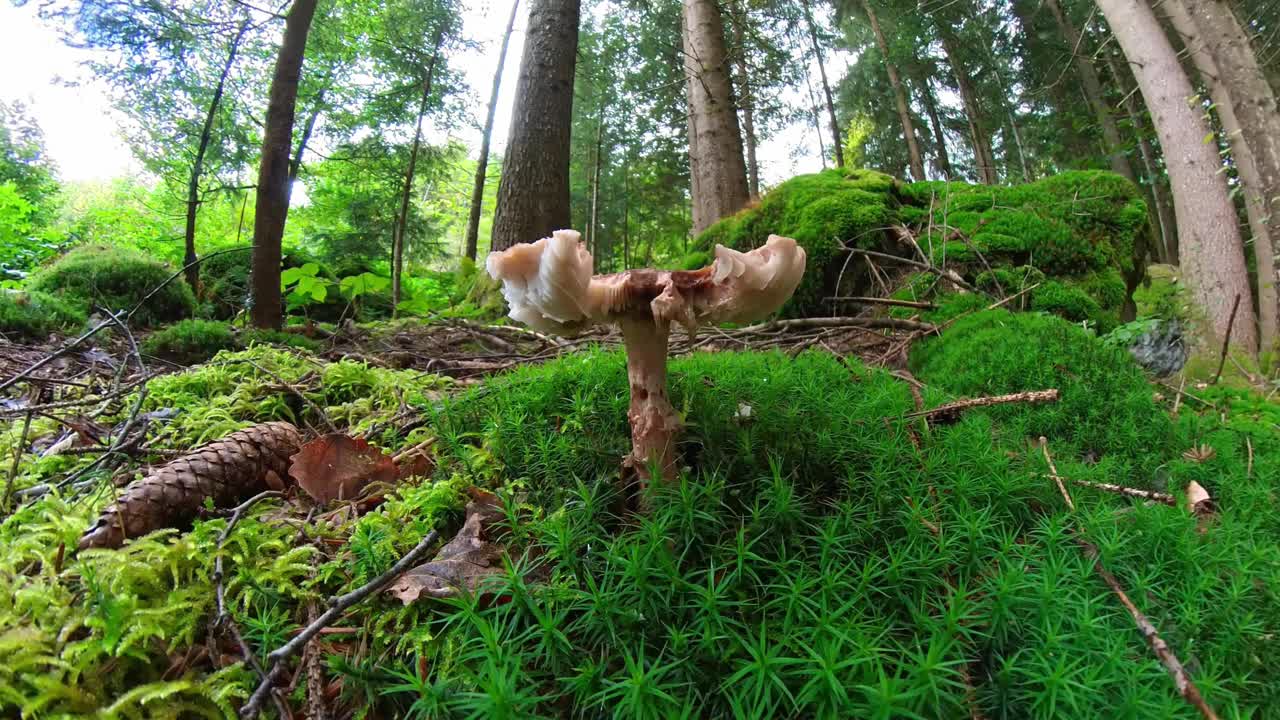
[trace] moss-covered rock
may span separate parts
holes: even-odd
[[[86,313],[78,303],[39,291],[24,291],[0,290],[0,335],[12,340],[40,342],[57,330],[72,330],[86,322]]]
[[[758,204],[712,226],[697,239],[696,246],[704,251],[719,243],[742,250],[758,246],[772,233],[794,237],[809,253],[809,271],[786,311],[798,315],[823,313],[822,298],[836,293],[844,267],[844,245],[914,255],[914,248],[904,247],[893,226],[907,228],[934,263],[957,271],[986,291],[1012,294],[1051,277],[1058,284],[1039,291],[1039,307],[1075,320],[1087,320],[1104,329],[1116,326],[1130,289],[1137,284],[1142,272],[1135,258],[1142,252],[1150,232],[1146,208],[1136,187],[1122,177],[1102,171],[1069,172],[1024,185],[994,186],[939,182],[900,183],[885,175],[865,170],[831,170],[793,178],[766,194]],[[842,280],[855,283],[863,270],[854,267]],[[927,294],[950,290],[949,284],[931,284]]]
[[[132,320],[135,325],[144,327],[179,320],[190,315],[195,308],[195,299],[190,287],[180,278],[170,279],[175,270],[131,250],[102,246],[83,246],[73,250],[32,277],[31,288],[92,307],[103,307],[114,311],[129,310],[155,289],[165,285],[141,305]]]
[[[237,339],[226,323],[216,321],[196,319],[188,319],[167,327],[154,333],[144,340],[142,348],[145,353],[173,362],[188,365],[205,361],[223,350],[229,350],[237,347]]]

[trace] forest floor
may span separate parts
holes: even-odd
[[[7,513],[0,539],[0,716],[223,717],[245,709],[295,717],[744,716],[867,717],[1269,717],[1280,704],[1280,519],[1280,414],[1271,389],[1151,382],[1123,355],[1057,318],[987,309],[940,327],[889,318],[778,322],[672,339],[672,398],[685,424],[680,481],[650,490],[646,515],[620,509],[617,462],[627,451],[625,368],[617,336],[604,330],[575,340],[553,339],[517,327],[456,319],[340,326],[315,353],[258,345],[185,369],[147,356],[119,329],[63,353],[66,342],[0,346],[0,446]],[[206,501],[194,520],[111,549],[74,549],[82,534],[132,480],[245,427],[274,420],[294,423],[307,441],[333,432],[382,448],[402,469],[424,447],[430,461],[367,483],[354,500],[315,502],[314,478],[218,507]],[[1027,391],[1052,391],[1056,402],[1030,403]],[[996,406],[963,401],[1021,392]],[[479,555],[450,555],[462,543]]]

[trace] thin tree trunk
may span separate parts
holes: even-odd
[[[750,83],[746,49],[746,27],[749,20],[743,0],[738,0],[734,6],[736,16],[735,21],[735,39],[739,50],[736,60],[736,73],[739,90],[739,102],[742,113],[742,126],[746,165],[748,177],[748,191],[751,199],[757,199],[760,195],[754,101]]]
[[[806,19],[813,52],[817,61],[829,119],[833,142],[835,163],[837,167],[844,167],[845,163],[842,139],[834,105],[833,96],[825,68],[822,49],[814,21],[809,0],[802,0],[802,5]]]
[[[247,21],[241,24],[233,38],[205,117],[195,157],[189,177],[186,210],[184,267],[186,267],[185,280],[194,292],[198,289],[199,275],[195,240],[197,213],[201,201],[199,195],[199,184],[204,168],[204,160],[211,137],[214,123],[224,93],[225,83],[237,56],[240,43],[249,25]]]
[[[742,144],[732,92],[722,16],[715,0],[682,0],[685,23],[684,53],[685,71],[696,79],[688,85],[692,92],[689,101],[694,113],[697,151],[698,195],[693,198],[693,231],[700,233],[718,220],[739,211],[748,201],[749,195]]]
[[[529,18],[507,150],[505,155],[494,220],[491,248],[495,251],[504,250],[518,243],[533,242],[570,225],[569,180],[570,142],[580,9],[579,0],[531,0]]]
[[[1074,61],[1086,99],[1102,132],[1104,148],[1112,171],[1123,176],[1136,183],[1136,177],[1124,152],[1120,133],[1115,119],[1106,103],[1100,79],[1096,69],[1081,43],[1081,35],[1065,13],[1058,0],[1042,0],[1052,15],[1067,46],[1072,49]]]
[[[954,38],[947,29],[939,27],[939,33],[947,59],[952,68],[969,126],[979,182],[983,184],[995,184],[999,182],[994,156],[989,137],[983,125],[983,117],[975,89],[965,67],[959,60]]]
[[[404,180],[398,213],[393,232],[392,263],[392,312],[394,316],[401,299],[404,248],[409,208],[416,168],[421,142],[422,126],[432,89],[435,69],[443,40],[444,31],[443,28],[437,31],[432,54],[423,83],[421,99],[417,114],[415,132]]]
[[[1202,116],[1188,103],[1194,92],[1173,48],[1146,0],[1096,0],[1134,72],[1165,152],[1179,230],[1182,270],[1207,318],[1210,342],[1221,342],[1226,336],[1235,297],[1250,299],[1251,295],[1238,223],[1215,147],[1202,141],[1210,131]],[[1257,350],[1256,328],[1252,302],[1242,302],[1230,338],[1233,346],[1252,355]]]
[[[289,167],[292,131],[299,82],[303,64],[307,37],[315,12],[317,0],[295,0],[286,20],[283,40],[277,59],[270,88],[255,203],[254,242],[252,257],[252,274],[253,296],[252,319],[255,327],[279,329],[282,321],[282,310],[280,280],[281,243],[289,206]]]
[[[623,197],[623,264],[622,271],[630,269],[630,247],[629,224],[629,195],[630,191],[629,176],[629,162],[624,162],[623,169],[624,188]]]
[[[1147,135],[1146,124],[1136,95],[1136,91],[1127,80],[1128,75],[1121,67],[1114,52],[1109,52],[1105,54],[1113,77],[1124,97],[1124,105],[1134,131],[1142,160],[1151,201],[1160,233],[1160,241],[1156,255],[1159,262],[1178,264],[1177,230],[1172,205],[1161,182],[1162,176],[1155,150]]]
[[[862,6],[868,18],[883,58],[887,75],[894,93],[899,118],[908,150],[910,166],[913,179],[920,181],[926,180],[923,159],[916,136],[906,92],[895,65],[891,59],[888,45],[870,0],[862,0]]]
[[[820,159],[823,171],[828,169],[825,143],[821,127],[820,114],[818,103],[813,87],[810,74],[807,67],[805,73],[806,84],[810,101],[809,108],[815,135],[818,141],[820,152]]]
[[[946,145],[946,138],[944,129],[941,123],[937,103],[927,79],[917,80],[921,88],[921,96],[926,113],[929,120],[936,148],[937,162],[938,169],[945,178],[950,179],[953,174],[948,151]]]
[[[289,168],[289,184],[290,198],[293,185],[299,176],[306,150],[314,131],[315,126],[322,111],[324,96],[327,90],[323,88],[317,93],[315,100],[316,105],[310,114],[305,124],[297,146],[292,156]]]
[[[599,237],[599,200],[600,178],[602,163],[602,154],[604,131],[604,117],[605,107],[602,101],[598,118],[592,178],[590,216],[588,225],[589,245],[592,249],[593,258],[598,270],[601,260]]]
[[[1238,144],[1244,161],[1237,157],[1237,167],[1244,190],[1258,271],[1259,326],[1262,350],[1275,350],[1280,332],[1280,300],[1277,295],[1277,285],[1280,281],[1280,230],[1275,229],[1275,222],[1280,216],[1280,113],[1276,96],[1262,71],[1249,38],[1231,6],[1221,0],[1197,0],[1182,7],[1195,12],[1195,22],[1204,37],[1189,40],[1189,45],[1206,43],[1214,65],[1207,71],[1216,78],[1205,80],[1212,86],[1221,85],[1221,97],[1213,97],[1234,153]]]
[[[466,236],[465,257],[474,261],[477,255],[478,233],[483,201],[492,131],[494,123],[502,76],[510,40],[517,17],[519,0],[513,0],[511,12],[501,44],[497,67],[494,77],[482,138],[473,189]]]

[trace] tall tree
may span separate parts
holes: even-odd
[[[831,87],[826,70],[822,46],[820,42],[817,28],[813,18],[812,10],[809,0],[801,0],[809,36],[812,44],[812,50],[817,62],[832,134],[835,163],[837,167],[844,167],[843,138],[837,118]]]
[[[407,222],[416,169],[422,138],[422,126],[432,94],[432,85],[444,35],[444,29],[442,25],[436,32],[432,50],[422,82],[421,97],[416,118],[414,135],[406,168],[397,221],[393,235],[392,252],[392,275],[391,279],[393,308],[400,303],[404,250]]]
[[[937,101],[928,78],[919,78],[917,83],[920,88],[921,97],[931,128],[934,139],[934,149],[937,169],[944,178],[950,179],[953,174],[950,158],[946,143],[946,136],[941,120]]]
[[[748,179],[748,190],[751,198],[759,198],[760,192],[758,154],[757,155],[758,139],[755,124],[756,114],[755,99],[752,91],[751,72],[748,56],[747,29],[750,23],[746,0],[736,0],[733,4],[733,22],[736,51],[734,60],[738,102],[740,107],[745,157]]]
[[[493,81],[477,164],[465,240],[465,257],[473,261],[476,259],[479,229],[488,165],[491,138],[499,95],[502,76],[510,40],[518,12],[519,0],[513,0],[510,16],[502,39],[498,57],[498,62]]]
[[[1241,298],[1231,337],[1233,345],[1244,352],[1255,353],[1257,345],[1255,318],[1238,223],[1215,148],[1202,141],[1211,132],[1201,115],[1188,103],[1194,92],[1173,48],[1146,0],[1096,0],[1134,72],[1165,152],[1170,161],[1168,165],[1179,232],[1182,269],[1206,315],[1210,335],[1220,342],[1227,334],[1235,297]]]
[[[491,245],[493,251],[502,250],[518,243],[535,241],[569,225],[569,163],[574,79],[580,15],[579,0],[531,0],[529,20],[507,149],[504,159]]]
[[[899,117],[909,154],[911,171],[914,180],[921,181],[927,179],[924,169],[923,159],[917,140],[906,91],[890,52],[890,48],[875,11],[870,0],[862,0],[862,7],[867,16],[883,58],[886,73],[892,87]]]
[[[723,21],[716,0],[683,0],[684,37],[683,46],[688,83],[691,133],[690,162],[693,175],[693,232],[700,233],[721,218],[735,213],[748,203],[749,194],[736,108],[733,99]]]
[[[252,320],[256,327],[277,329],[281,326],[282,314],[280,279],[281,265],[281,242],[288,211],[290,154],[296,101],[308,34],[315,14],[317,0],[295,0],[286,18],[284,36],[277,58],[269,92],[255,206],[254,241],[252,256],[253,303]]]
[[[968,124],[978,180],[984,184],[995,184],[999,182],[995,157],[989,133],[986,127],[985,116],[976,88],[959,49],[959,42],[951,29],[939,24],[938,31],[948,62],[952,69]]]

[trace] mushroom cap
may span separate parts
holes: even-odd
[[[761,320],[779,309],[794,292],[804,273],[806,253],[793,239],[771,234],[764,246],[744,253],[717,244],[713,264],[697,271],[668,271],[637,269],[609,275],[592,275],[592,256],[581,243],[578,231],[557,229],[550,237],[489,254],[485,270],[503,284],[502,292],[510,307],[509,316],[539,331],[571,336],[596,323],[611,323],[622,319],[649,316],[657,323],[679,322],[691,332],[700,325]]]

